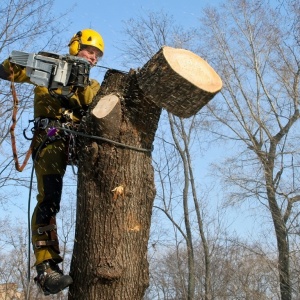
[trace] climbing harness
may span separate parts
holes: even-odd
[[[80,136],[92,139],[99,140],[124,148],[129,149],[140,152],[152,152],[154,149],[148,149],[132,146],[122,143],[106,138],[98,136],[86,134],[77,130],[78,125],[67,122],[63,123],[57,120],[52,120],[48,118],[37,118],[34,120],[29,120],[30,123],[34,121],[34,127],[30,129],[34,137],[30,138],[25,133],[29,126],[23,131],[24,137],[28,140],[33,140],[35,136],[39,130],[43,130],[47,131],[46,138],[47,138],[43,143],[40,150],[59,139],[64,139],[66,142],[66,159],[67,165],[71,165],[75,174],[74,168],[78,163],[77,146],[76,137]],[[25,162],[22,168],[16,170],[22,171],[25,166]],[[32,144],[31,142],[30,151],[30,155],[32,152]],[[14,152],[14,158],[16,157],[15,152]],[[28,160],[27,158],[26,164]]]
[[[47,137],[46,141],[44,141],[42,147],[41,145],[41,150],[53,143],[59,140],[63,140],[65,145],[66,161],[67,165],[73,165],[71,166],[77,165],[76,135],[75,135],[78,125],[73,123],[72,121],[68,122],[61,122],[61,121],[48,118],[36,118],[34,121],[34,126],[31,131],[33,132],[34,136],[40,134],[42,131]],[[71,130],[71,133],[66,131],[65,129]]]

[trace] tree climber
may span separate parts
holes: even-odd
[[[64,275],[58,265],[63,260],[60,254],[56,222],[56,215],[59,211],[63,184],[63,179],[68,161],[68,136],[63,131],[59,131],[49,140],[49,129],[55,127],[74,126],[78,125],[85,111],[100,88],[100,84],[95,80],[91,79],[86,86],[74,86],[60,87],[52,92],[46,86],[40,86],[30,81],[25,67],[10,62],[10,57],[0,64],[0,78],[20,83],[30,83],[35,85],[34,94],[34,134],[32,146],[32,157],[36,174],[38,194],[37,203],[32,216],[31,228],[32,232],[32,243],[36,260],[35,265],[37,271],[36,282],[46,295],[55,294],[69,286],[73,281],[70,275]],[[83,29],[72,37],[68,46],[70,55],[86,59],[91,67],[96,65],[99,59],[103,56],[104,44],[102,37],[99,33],[91,29]]]

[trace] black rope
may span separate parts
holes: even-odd
[[[36,160],[41,150],[48,138],[48,136],[46,136],[39,146],[35,155],[33,159],[33,162],[31,171],[30,182],[28,200],[28,210],[27,214],[28,222],[28,249],[27,272],[27,291],[26,300],[30,300],[29,296],[31,276],[31,271],[30,273],[31,265],[30,267],[31,261],[30,257],[31,243],[31,215],[30,211],[31,207],[31,199],[33,180],[34,168]]]
[[[31,216],[30,212],[31,200],[32,187],[33,179],[34,167],[34,163],[33,163],[31,172],[30,183],[28,201],[28,243],[28,254],[27,277],[27,291],[26,300],[29,300],[30,289],[31,271],[30,273],[31,265],[30,253],[31,247]]]
[[[62,127],[55,127],[58,129],[81,136],[93,139],[101,140],[115,145],[118,146],[129,149],[141,152],[152,152],[153,149],[148,149],[136,147],[128,145],[105,138],[97,136],[85,134],[86,133],[79,132],[69,129]]]
[[[117,69],[112,68],[99,65],[95,65],[96,67],[101,68],[112,71],[119,72],[124,74],[128,74],[129,72],[128,71],[124,71]]]

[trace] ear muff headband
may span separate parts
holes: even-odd
[[[69,46],[69,51],[70,55],[77,55],[80,50],[81,40],[82,32],[80,31],[78,32],[77,32],[71,40],[68,46]]]

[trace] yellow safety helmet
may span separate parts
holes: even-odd
[[[97,32],[91,29],[85,29],[78,32],[73,36],[68,45],[69,47],[69,51],[70,55],[72,55],[76,56],[81,49],[81,45],[86,45],[93,46],[100,50],[102,55],[103,55],[104,51],[104,42],[102,36]]]

